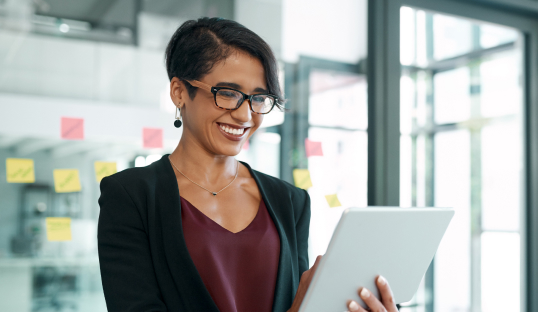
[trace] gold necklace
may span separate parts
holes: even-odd
[[[209,192],[214,196],[221,192],[231,185],[236,179],[238,175],[238,166],[239,162],[237,160],[236,170],[236,174],[233,180],[227,185],[222,189],[217,192],[215,192],[211,191],[195,182],[189,178],[179,170],[171,160],[168,156],[170,162],[176,170],[191,182]]]

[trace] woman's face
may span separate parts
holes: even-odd
[[[214,155],[236,156],[248,138],[256,131],[263,121],[263,115],[253,113],[250,109],[249,100],[245,100],[239,109],[231,111],[218,108],[215,104],[213,93],[199,88],[193,100],[189,97],[186,88],[180,86],[181,97],[180,102],[184,104],[181,110],[184,123],[184,130],[183,139],[192,140]],[[249,94],[263,93],[267,91],[264,69],[260,61],[244,52],[238,51],[231,54],[228,58],[214,66],[211,72],[198,80],[211,86],[223,86],[233,88]]]

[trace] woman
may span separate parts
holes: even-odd
[[[312,268],[308,269],[307,245],[310,216],[310,200],[307,192],[280,180],[253,170],[246,164],[235,160],[243,145],[261,125],[264,115],[283,103],[278,80],[276,61],[269,47],[260,37],[236,22],[215,18],[203,18],[184,23],[174,34],[166,50],[166,66],[170,80],[170,95],[180,114],[175,123],[176,127],[183,125],[181,140],[173,153],[146,167],[129,169],[103,179],[101,185],[98,243],[103,288],[109,311],[249,311],[298,311],[320,257]],[[377,311],[396,311],[388,285],[383,278],[379,278],[383,304],[363,289],[359,292],[371,308]],[[353,302],[347,302],[350,311],[366,311]]]

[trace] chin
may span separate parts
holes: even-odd
[[[238,144],[237,147],[230,146],[224,147],[218,149],[218,154],[226,156],[234,156],[238,155],[241,151],[242,147],[242,144]]]

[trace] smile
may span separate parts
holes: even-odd
[[[228,125],[219,124],[219,127],[224,131],[227,133],[234,135],[238,135],[239,136],[243,134],[245,130],[245,128],[242,128],[238,129],[227,126]]]
[[[223,136],[232,141],[241,141],[249,132],[250,127],[247,127],[229,124],[219,123],[217,123],[219,129]]]

